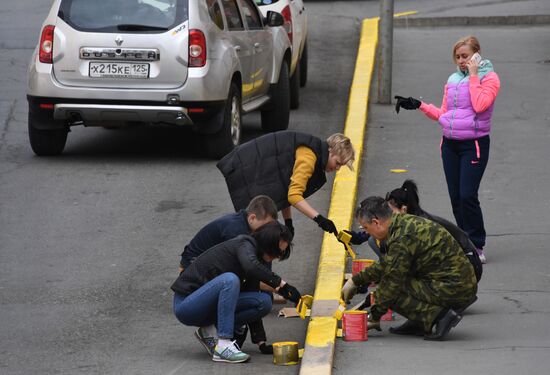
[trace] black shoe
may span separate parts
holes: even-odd
[[[423,323],[419,322],[408,320],[401,325],[397,327],[393,327],[389,328],[389,332],[394,334],[405,335],[420,336],[424,336],[425,334]]]
[[[234,338],[239,348],[242,348],[246,339],[248,332],[248,327],[247,325],[243,325],[239,331],[236,330],[234,334]]]
[[[449,309],[442,318],[439,319],[435,324],[435,332],[433,333],[427,334],[424,336],[424,340],[433,341],[443,341],[448,332],[459,323],[462,318],[462,316],[458,314],[453,310]]]
[[[467,308],[471,306],[471,305],[477,301],[477,296],[474,296],[467,304],[462,307],[455,309],[455,310],[457,314],[462,315]]]

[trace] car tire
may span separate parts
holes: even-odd
[[[214,118],[214,121],[222,121],[221,129],[213,135],[205,135],[205,149],[207,156],[216,159],[220,159],[235,148],[240,143],[242,124],[242,116],[241,95],[238,85],[232,81],[227,101],[223,109],[221,110],[219,115]]]
[[[269,108],[261,111],[261,125],[263,130],[269,132],[284,130],[288,128],[290,111],[290,88],[289,71],[287,62],[283,61],[280,72],[278,82],[271,87],[271,99],[268,107]]]
[[[300,62],[297,62],[295,71],[290,81],[290,109],[299,109],[300,93]]]
[[[300,64],[300,87],[305,87],[307,82],[308,68],[308,48],[307,41],[306,41],[299,64]]]
[[[38,156],[53,156],[61,154],[63,151],[67,140],[68,128],[64,129],[38,129],[36,125],[40,124],[39,128],[47,127],[45,123],[52,123],[56,122],[53,118],[47,119],[42,116],[29,112],[28,119],[28,129],[30,145],[34,153]]]

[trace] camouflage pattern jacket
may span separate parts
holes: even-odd
[[[376,295],[376,304],[384,311],[391,307],[392,303],[405,288],[411,278],[421,280],[435,293],[439,290],[459,296],[463,294],[470,295],[477,290],[477,282],[473,268],[457,241],[440,225],[427,219],[407,214],[393,214],[390,222],[387,239],[387,255],[379,261],[354,276],[353,281],[357,286],[366,285],[373,282],[378,284]]]

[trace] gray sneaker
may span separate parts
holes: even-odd
[[[231,345],[227,347],[220,352],[218,346],[216,345],[212,359],[214,361],[220,362],[237,363],[245,362],[249,360],[250,356],[240,350],[240,348],[236,344],[234,340]]]
[[[204,347],[208,352],[210,355],[214,355],[214,351],[217,343],[217,341],[215,337],[206,337],[203,332],[201,328],[198,328],[194,333],[194,335]]]

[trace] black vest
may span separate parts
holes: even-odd
[[[317,159],[314,171],[308,182],[303,195],[306,199],[326,183],[325,169],[328,161],[328,144],[317,137],[304,133],[289,131],[280,131],[262,136],[240,145],[218,162],[217,166],[224,176],[234,207],[236,211],[247,207],[252,198],[261,194],[266,195],[273,199],[279,211],[289,206],[288,197],[288,190],[294,166],[296,149],[300,146],[305,146],[311,149],[315,154]]]

